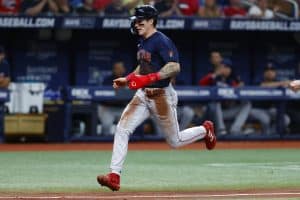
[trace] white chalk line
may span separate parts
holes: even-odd
[[[295,195],[295,197],[300,197],[300,192],[280,192],[276,193],[242,193],[220,194],[198,194],[166,195],[125,195],[127,194],[115,196],[117,195],[111,196],[98,196],[78,195],[79,196],[72,195],[50,196],[17,196],[19,195],[13,196],[0,196],[0,199],[110,199],[131,198],[164,198],[168,199],[173,198],[182,198],[180,199],[189,198],[207,198],[222,197],[224,198],[229,197],[227,198],[234,197],[267,197],[265,196],[275,197],[273,196],[280,197],[291,196]]]

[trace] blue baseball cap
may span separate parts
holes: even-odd
[[[272,62],[268,62],[264,68],[265,72],[267,70],[276,70],[276,67],[274,63]]]

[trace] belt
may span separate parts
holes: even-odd
[[[154,97],[158,96],[163,95],[165,94],[165,90],[162,88],[142,88],[142,90],[146,93],[144,94],[148,97]]]

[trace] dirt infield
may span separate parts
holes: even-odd
[[[57,144],[49,143],[51,144],[46,143],[42,143],[36,144],[37,143],[19,144],[0,144],[0,151],[74,151],[107,150],[112,150],[112,142],[100,142],[98,143],[61,143]],[[217,149],[264,149],[281,148],[285,149],[292,148],[300,148],[300,141],[265,141],[261,142],[218,142],[216,148]],[[170,148],[166,142],[131,142],[129,145],[129,150],[169,150]],[[205,149],[204,143],[197,142],[186,146],[179,149],[194,150]]]
[[[203,199],[258,199],[300,199],[300,190],[285,190],[280,190],[282,191],[274,190],[262,190],[226,191],[222,191],[214,192],[210,191],[194,192],[103,192],[102,193],[100,189],[99,192],[87,193],[56,193],[22,194],[17,194],[13,195],[9,194],[0,194],[0,200],[5,199],[18,199],[27,200],[31,199],[35,200],[46,199],[65,199],[88,200],[102,200],[106,199],[119,200],[128,200],[132,199],[137,200],[161,200],[176,199],[183,200],[192,199],[190,200]]]

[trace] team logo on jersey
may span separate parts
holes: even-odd
[[[143,61],[149,63],[151,62],[151,53],[146,51],[147,50],[142,49],[138,51],[137,54],[137,60]]]

